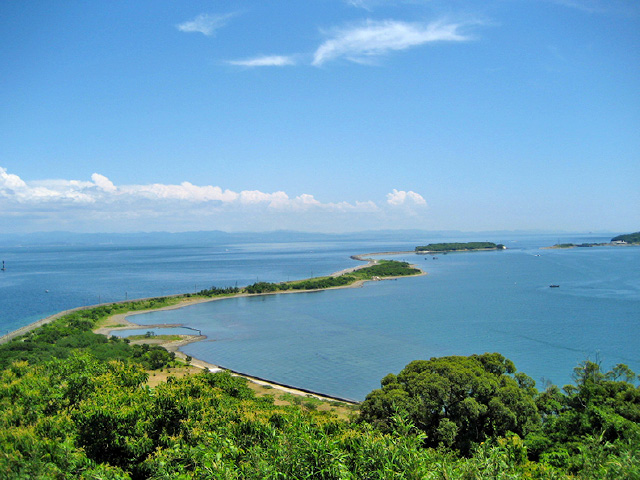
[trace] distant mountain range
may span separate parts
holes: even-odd
[[[449,241],[474,236],[481,240],[490,240],[501,241],[505,236],[541,234],[558,235],[559,232],[543,231],[498,231],[466,232],[451,230],[444,231],[400,230],[365,231],[352,233],[322,233],[291,231],[251,232],[228,232],[213,230],[214,231],[168,232],[101,233],[82,233],[61,231],[28,233],[14,233],[0,234],[0,246],[59,245],[102,245],[106,244],[121,245],[188,245],[208,243],[239,243],[268,242],[279,243],[283,242],[328,241],[394,241],[444,238]]]

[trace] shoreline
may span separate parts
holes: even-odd
[[[92,332],[107,336],[118,330],[142,330],[154,328],[164,328],[181,327],[185,328],[185,324],[165,324],[141,325],[127,319],[136,315],[152,312],[177,309],[208,302],[218,301],[227,299],[258,296],[301,293],[310,293],[328,290],[351,288],[358,288],[368,281],[381,281],[408,277],[401,276],[360,280],[348,285],[308,290],[291,290],[251,294],[247,293],[211,298],[201,297],[197,298],[185,297],[175,304],[159,308],[133,311],[115,314],[104,320],[110,324],[96,328]],[[351,404],[359,404],[359,401],[325,394],[302,388],[276,382],[231,369],[193,357],[189,364],[195,367],[213,372],[222,371],[227,371],[259,385],[270,387],[299,396],[312,396],[321,400],[332,401],[338,401]],[[71,313],[107,305],[124,304],[135,301],[149,300],[155,298],[179,298],[186,294],[176,294],[159,297],[151,297],[77,307],[56,313],[10,332],[0,338],[0,344],[8,342],[17,337]],[[392,252],[378,252],[354,255],[349,258],[367,263],[335,272],[326,276],[335,277],[378,264],[378,260],[365,257],[401,254],[416,254],[412,251],[396,251]],[[186,360],[187,355],[179,350],[183,346],[206,339],[207,335],[182,335],[180,340],[153,342],[172,352],[180,359]],[[410,265],[422,272],[413,276],[423,276],[428,274],[416,264]]]
[[[328,290],[351,288],[358,288],[368,281],[381,281],[404,277],[389,277],[376,280],[359,280],[349,285],[309,290],[291,290],[251,294],[246,293],[214,298],[203,298],[188,300],[175,305],[155,309],[136,311],[113,315],[109,319],[121,325],[114,327],[107,326],[98,328],[93,332],[109,336],[113,331],[124,330],[143,330],[153,328],[185,327],[185,324],[164,324],[142,325],[135,323],[128,318],[136,315],[155,311],[172,310],[198,304],[236,298],[286,294],[310,293]],[[296,395],[306,396],[310,395],[318,399],[331,401],[335,400],[351,404],[359,404],[360,402],[354,400],[322,393],[300,387],[288,385],[228,368],[218,364],[214,364],[192,356],[191,365],[214,372],[224,370],[258,384],[267,386]],[[187,355],[178,349],[182,347],[208,338],[206,335],[187,335],[180,340],[157,343],[180,358],[185,360]],[[380,263],[376,260],[364,257],[370,256],[415,253],[406,251],[397,252],[377,252],[350,256],[354,259],[368,263],[332,273],[327,276],[334,277],[371,266]],[[423,276],[428,274],[416,265],[411,265],[422,272],[414,276]]]

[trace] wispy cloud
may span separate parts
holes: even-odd
[[[471,37],[461,32],[464,25],[460,23],[441,21],[437,21],[425,24],[421,23],[412,23],[392,20],[380,21],[369,20],[362,24],[334,30],[328,34],[329,38],[314,52],[313,65],[318,66],[330,61],[342,58],[357,62],[366,62],[372,58],[387,54],[392,51],[399,51],[434,42],[458,42],[470,40]]]
[[[192,20],[183,22],[183,23],[176,25],[177,29],[183,32],[192,33],[201,33],[207,36],[214,35],[215,31],[225,26],[229,20],[236,14],[233,13],[217,15],[205,14],[204,13],[199,15]]]
[[[606,9],[599,0],[548,0],[552,2],[563,6],[579,10],[589,13],[595,13],[602,12]]]
[[[630,15],[636,18],[640,13],[640,5],[637,1],[621,0],[545,0],[548,2],[553,3],[584,12],[590,14],[615,14]]]
[[[370,4],[372,0],[345,0],[345,2],[349,5],[357,8],[361,8],[366,10],[370,10]]]
[[[238,66],[251,67],[278,66],[286,66],[295,65],[296,63],[292,56],[272,55],[270,56],[262,56],[241,60],[233,60],[228,62],[229,64]]]

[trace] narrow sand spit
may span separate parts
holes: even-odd
[[[227,298],[233,298],[249,296],[270,295],[310,292],[309,290],[299,291],[291,291],[273,292],[261,294],[243,294],[226,297],[199,299],[188,299],[178,304],[158,309],[138,311],[115,315],[109,318],[109,324],[117,326],[108,326],[99,328],[94,332],[106,335],[118,330],[133,329],[147,330],[155,328],[183,326],[173,324],[139,325],[129,320],[132,316],[153,311],[170,310],[200,303],[223,300]],[[218,371],[227,370],[236,375],[243,377],[257,384],[264,385],[297,395],[310,395],[323,400],[338,400],[350,403],[358,403],[351,400],[328,396],[319,393],[280,384],[246,374],[234,371],[196,358],[191,358],[191,365],[214,372]],[[158,343],[171,352],[174,352],[178,358],[185,360],[187,355],[178,349],[188,344],[208,338],[202,335],[185,335],[179,340]],[[378,264],[378,260],[369,258],[373,256],[396,254],[411,254],[415,252],[401,252],[386,252],[355,255],[350,258],[368,263],[339,271],[329,275],[335,277],[373,265]],[[338,287],[331,287],[331,289],[361,287],[367,280],[361,280],[352,284]],[[420,268],[414,264],[414,268]],[[426,275],[423,271],[420,275]]]
[[[182,324],[170,324],[140,325],[129,320],[133,316],[154,311],[171,310],[206,302],[218,301],[230,298],[265,295],[273,295],[310,292],[310,290],[289,290],[289,291],[258,294],[242,294],[225,297],[211,298],[184,298],[177,304],[156,309],[135,311],[113,315],[103,322],[108,324],[98,328],[93,332],[104,335],[109,335],[116,331],[132,329],[147,330],[157,328],[184,327]],[[358,403],[351,400],[334,397],[302,389],[280,384],[239,372],[235,372],[196,358],[192,358],[190,364],[213,372],[227,370],[233,374],[246,378],[252,382],[297,395],[312,396],[324,400],[337,400],[349,403]],[[21,335],[70,313],[96,307],[100,305],[92,305],[63,311],[32,323],[0,337],[0,343],[5,343],[16,337]],[[190,343],[208,338],[202,335],[182,335],[180,340],[164,341],[152,340],[152,343],[161,345],[181,359],[185,360],[187,355],[178,349]],[[369,258],[373,256],[397,254],[412,254],[416,252],[386,252],[355,255],[350,258],[368,263],[339,271],[329,275],[335,277],[377,264],[378,260]],[[332,289],[361,287],[367,280],[360,280],[350,285],[329,288]],[[423,271],[420,275],[426,275]],[[103,305],[111,305],[111,302]],[[412,266],[419,269],[417,265]]]

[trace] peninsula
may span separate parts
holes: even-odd
[[[369,258],[372,254],[358,256],[357,259],[368,263],[330,275],[282,283],[257,282],[245,287],[209,288],[194,294],[182,294],[155,298],[141,299],[75,308],[40,320],[0,337],[0,368],[6,368],[16,361],[27,361],[31,363],[58,358],[67,358],[73,351],[87,353],[102,359],[119,360],[135,359],[151,372],[167,366],[177,366],[176,357],[190,365],[213,371],[221,370],[220,366],[191,358],[178,350],[181,346],[207,338],[198,331],[191,335],[154,335],[152,328],[177,327],[184,325],[138,325],[126,318],[131,315],[162,309],[174,309],[197,303],[218,300],[231,297],[315,291],[333,288],[358,287],[364,282],[425,274],[421,270],[405,262],[390,260],[376,260]],[[328,398],[328,396],[238,373],[253,382],[301,395],[313,394],[317,397]],[[129,339],[119,339],[111,333],[123,329],[139,329],[146,334]]]

